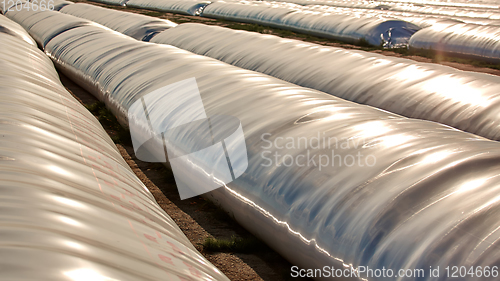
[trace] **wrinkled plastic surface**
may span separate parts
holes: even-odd
[[[128,0],[91,0],[92,2],[96,2],[106,4],[112,5],[125,6],[127,4]]]
[[[12,9],[5,15],[9,18],[15,21],[27,30],[29,30],[30,34],[35,40],[42,47],[55,36],[67,30],[84,25],[91,25],[95,24],[87,20],[81,19],[55,11],[46,10],[42,11],[33,9],[33,6],[38,6],[34,4],[30,4],[32,9],[24,9],[16,10]]]
[[[399,3],[408,3],[416,5],[421,5],[444,6],[460,7],[471,8],[480,8],[493,9],[500,8],[499,4],[500,4],[498,0],[455,0],[451,1],[447,0],[385,0],[386,2]]]
[[[437,8],[442,7],[450,7],[472,9],[495,9],[500,8],[498,0],[452,0],[454,1],[446,0],[396,0],[370,1],[348,0],[282,0],[286,2],[297,3],[303,5],[326,5],[361,8],[385,9],[389,9],[395,6],[409,6],[411,5],[417,7],[433,6]]]
[[[36,42],[29,35],[22,26],[10,20],[4,16],[0,14],[0,33],[9,34],[13,36],[17,37],[23,40],[29,44],[36,46]]]
[[[500,144],[437,123],[404,118],[378,109],[349,102],[315,90],[299,87],[269,76],[238,68],[170,46],[139,42],[93,26],[83,26],[63,32],[48,43],[45,50],[65,73],[103,100],[123,124],[127,124],[127,108],[141,97],[158,88],[189,78],[196,79],[207,115],[233,115],[241,121],[247,144],[249,167],[241,177],[224,187],[208,193],[208,197],[218,202],[242,224],[295,264],[305,268],[321,268],[325,265],[339,267],[367,265],[373,268],[414,268],[445,267],[450,264],[492,266],[498,264],[500,257],[496,249],[500,235],[498,217],[500,210],[498,201]],[[274,166],[264,167],[267,162],[262,156],[270,142],[277,141],[268,151],[289,154],[293,157],[306,153],[305,148],[284,148],[284,137],[323,138],[362,140],[362,144],[334,151],[342,157],[359,153],[374,155],[376,165],[349,167],[342,165],[319,168],[315,166],[285,166],[281,155]],[[331,148],[308,148],[310,155],[331,154]],[[178,135],[188,141],[187,135]]]
[[[10,35],[0,33],[0,174],[0,238],[0,280],[225,280],[229,280],[198,253],[174,222],[156,203],[152,195],[130,169],[107,134],[96,119],[60,84],[58,76],[49,58],[34,46]]]
[[[500,19],[500,13],[498,10],[490,9],[479,9],[459,7],[427,6],[422,6],[410,4],[397,5],[393,5],[390,10],[405,12],[411,12],[424,14],[431,15],[438,15],[464,17],[478,18],[493,19],[497,20]]]
[[[126,3],[128,7],[154,10],[163,12],[167,12],[183,14],[190,15],[199,15],[204,8],[211,3],[211,1],[193,0],[131,0]]]
[[[416,62],[412,60],[384,56],[372,53],[324,46],[262,34],[194,23],[186,23],[156,35],[151,42],[169,44],[194,53],[211,57],[236,66],[270,75],[298,85],[319,90],[341,98],[376,107],[409,117],[434,121],[445,124],[495,140],[500,140],[500,77],[491,75],[457,70],[453,68],[434,64]]]
[[[155,90],[135,101],[128,109],[128,123],[135,155],[139,159],[146,162],[157,162],[164,163],[168,161],[172,170],[181,200],[204,194],[218,188],[232,181],[243,173],[247,169],[248,165],[244,135],[239,120],[232,116],[207,116],[202,101],[195,78],[189,78]],[[186,137],[178,137],[190,135],[188,142]]]
[[[500,27],[496,26],[486,26],[462,23],[452,24],[437,24],[431,27],[425,28],[414,34],[410,39],[409,44],[410,48],[421,49],[425,49],[471,58],[496,63],[500,63]]]
[[[414,12],[409,12],[379,9],[365,9],[355,8],[337,7],[317,5],[307,5],[304,9],[321,11],[327,13],[331,12],[336,13],[343,13],[355,15],[377,15],[383,17],[393,18],[413,23],[421,27],[426,27],[418,23],[420,22],[429,23],[433,21],[442,21],[446,20],[450,21],[470,23],[485,25],[500,25],[500,20],[496,19],[472,17],[434,14],[425,14]]]
[[[177,25],[170,21],[147,16],[138,14],[113,10],[99,7],[82,3],[72,5],[61,8],[60,12],[93,21],[103,25],[109,28],[129,36],[138,40],[148,41],[153,36],[160,32],[175,26]]]
[[[463,5],[452,5],[457,3],[450,3],[443,2],[442,5],[435,5],[428,3],[424,3],[417,1],[413,3],[380,1],[367,1],[325,0],[314,1],[316,0],[276,0],[274,1],[283,2],[294,3],[307,6],[312,5],[321,5],[337,7],[364,9],[373,9],[383,11],[393,11],[417,13],[427,15],[434,15],[450,17],[477,18],[500,20],[500,13],[498,10],[498,5],[496,8],[476,7],[470,7]],[[443,6],[448,4],[450,6]]]
[[[63,0],[52,0],[51,5],[52,3],[54,7],[54,11],[58,11],[62,8],[66,6],[74,4],[74,2]],[[40,6],[40,1],[38,1],[38,2]],[[32,2],[33,2],[33,0],[29,1]]]
[[[391,9],[389,5],[385,5],[384,2],[362,2],[340,1],[340,5],[335,2],[332,4],[326,2],[324,3],[320,1],[312,1],[304,3],[303,9],[314,10],[319,10],[324,12],[345,13],[356,15],[361,15],[365,14],[372,15],[376,14],[385,17],[395,18],[413,23],[421,27],[425,27],[418,24],[418,20],[422,21],[423,20],[448,20],[485,25],[500,25],[500,20],[493,17],[478,17],[466,16],[458,13],[446,15],[444,14],[427,14],[415,12],[400,11],[396,9]],[[300,4],[302,1],[293,1],[291,2]],[[291,1],[284,1],[287,3]]]
[[[358,42],[363,39],[368,43],[375,46],[394,47],[399,47],[406,46],[410,36],[420,28],[414,24],[391,18],[385,18],[377,14],[373,14],[355,15],[343,12],[336,13],[332,12],[326,13],[319,11],[298,8],[286,3],[272,3],[253,1],[255,2],[244,2],[236,3],[216,2],[209,5],[203,10],[202,16],[254,23],[275,27],[332,39],[348,42]]]

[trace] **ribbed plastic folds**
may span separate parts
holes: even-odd
[[[424,14],[420,13],[378,9],[367,9],[353,8],[317,5],[307,5],[304,9],[321,11],[325,13],[342,13],[354,15],[377,15],[381,17],[393,18],[413,23],[421,27],[430,26],[431,21],[446,21],[444,20],[459,22],[471,23],[485,25],[500,25],[500,20],[496,19],[469,17],[459,16],[434,14]],[[421,23],[426,23],[426,25],[422,25]]]
[[[96,119],[60,84],[58,75],[48,57],[34,46],[14,36],[0,32],[0,179],[0,256],[1,280],[225,280],[229,280],[198,253],[174,222],[156,203],[152,195],[130,169],[107,134]]]
[[[375,1],[325,0],[321,0],[317,1],[313,0],[276,0],[274,1],[283,2],[294,3],[307,6],[312,5],[321,5],[337,7],[364,9],[372,9],[384,11],[393,11],[417,13],[427,15],[434,15],[450,17],[479,18],[485,19],[500,20],[500,12],[494,8],[470,7],[462,5],[453,5],[454,3],[443,2],[442,5],[435,5],[428,3],[423,3],[420,1],[414,1],[414,3],[397,2]],[[449,4],[451,6],[443,6]]]
[[[445,6],[459,7],[468,8],[478,8],[495,9],[500,8],[499,4],[497,0],[477,0],[473,1],[467,0],[453,0],[453,2],[446,0],[385,0],[386,2],[395,3],[407,3],[417,5]]]
[[[10,34],[10,35],[14,36],[23,40],[29,44],[36,46],[36,42],[34,41],[32,37],[29,36],[23,28],[23,27],[18,24],[17,23],[10,20],[4,16],[0,14],[0,33]]]
[[[500,20],[500,12],[496,11],[492,9],[478,9],[459,7],[428,6],[424,6],[409,4],[397,5],[393,5],[390,10],[405,12],[411,12],[424,14],[429,15],[435,15],[454,16],[461,17],[480,18],[496,20]]]
[[[127,108],[141,97],[156,89],[190,78],[195,78],[208,116],[227,115],[238,117],[243,127],[248,155],[248,170],[233,182],[206,195],[227,210],[243,225],[296,265],[306,268],[322,268],[326,265],[341,268],[368,266],[373,269],[389,268],[393,269],[444,268],[449,265],[476,266],[496,266],[500,261],[498,250],[500,234],[498,217],[500,213],[499,192],[500,144],[437,123],[406,118],[370,107],[352,103],[318,91],[301,87],[255,72],[242,69],[170,46],[140,42],[94,26],[82,26],[64,32],[50,40],[45,50],[66,74],[104,101],[123,124],[127,125]],[[179,140],[189,142],[193,135],[180,133]],[[422,278],[407,278],[403,280],[435,280],[427,274]],[[374,276],[368,280],[385,280]],[[439,280],[447,280],[443,272]]]
[[[51,0],[54,2],[52,2],[54,7],[54,11],[58,11],[62,8],[69,5],[74,4],[74,2],[63,0]],[[47,0],[46,0],[45,5],[47,5]],[[40,1],[36,1],[39,3],[40,3]],[[33,2],[33,1],[34,0],[30,1]]]
[[[419,63],[412,60],[384,56],[367,52],[322,46],[301,41],[285,39],[270,35],[234,30],[226,28],[192,23],[186,23],[159,34],[153,38],[152,42],[172,45],[198,54],[208,56],[239,67],[267,74],[298,85],[322,91],[341,98],[376,107],[409,117],[434,121],[445,124],[495,140],[500,140],[500,78],[492,75],[460,71],[449,67],[426,63]]]
[[[409,44],[410,48],[421,49],[426,49],[438,52],[441,52],[456,56],[460,56],[470,58],[496,63],[500,62],[500,26],[487,26],[471,24],[462,24],[458,23],[453,25],[445,24],[437,24],[431,27],[425,28],[414,34],[410,39]]]
[[[160,32],[175,26],[177,25],[170,21],[133,13],[112,10],[82,3],[72,5],[61,8],[60,12],[93,21],[103,25],[109,28],[129,36],[138,40],[147,41],[155,35]]]
[[[195,0],[129,0],[126,5],[129,7],[148,9],[152,10],[190,15],[200,15],[204,8],[211,3],[211,1]]]
[[[290,7],[290,4],[261,2],[257,1],[251,2],[230,3],[222,2],[211,3],[203,11],[202,16],[216,18],[253,23],[290,30],[322,37],[330,38],[342,41],[355,43],[363,40],[370,44],[375,46],[394,47],[399,47],[406,46],[410,37],[419,27],[410,23],[392,18],[385,18],[375,13],[373,14],[356,15],[343,12],[326,12]]]
[[[96,2],[105,4],[112,5],[125,6],[128,1],[129,0],[91,0],[92,2]]]
[[[82,19],[54,11],[40,11],[39,8],[36,12],[33,8],[29,9],[11,10],[5,15],[9,18],[15,21],[27,30],[29,30],[31,35],[35,40],[42,47],[55,36],[67,30],[84,25],[95,25],[95,23]],[[31,7],[36,6],[35,4],[31,4]]]

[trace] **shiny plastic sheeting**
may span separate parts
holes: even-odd
[[[324,5],[328,6],[349,8],[387,10],[393,11],[417,13],[427,15],[436,15],[452,17],[460,17],[479,18],[500,20],[500,13],[497,8],[477,8],[458,6],[441,6],[407,3],[403,3],[379,1],[354,1],[332,0],[325,1],[305,0],[275,0],[273,1],[294,3],[304,5]]]
[[[422,28],[424,28],[432,26],[439,23],[442,24],[449,24],[449,25],[453,24],[462,23],[462,21],[458,20],[446,19],[434,17],[405,17],[405,21],[411,22],[412,23]]]
[[[247,22],[270,26],[337,40],[353,43],[363,40],[370,44],[375,46],[394,47],[401,47],[406,46],[410,37],[419,27],[411,23],[391,18],[385,18],[376,14],[352,15],[344,12],[336,13],[331,12],[327,13],[311,10],[289,7],[289,5],[261,2],[247,2],[235,3],[215,2],[206,7],[203,11],[202,16],[206,17],[227,19],[227,20]]]
[[[447,0],[385,0],[383,1],[394,3],[408,3],[416,5],[421,5],[444,6],[461,7],[474,8],[478,8],[495,9],[500,8],[498,0],[473,0],[475,1],[467,0],[455,0],[451,1]]]
[[[409,46],[416,49],[426,49],[438,52],[442,52],[457,56],[462,56],[496,63],[500,62],[500,26],[486,26],[470,24],[462,24],[458,23],[453,25],[444,25],[438,24],[421,30],[413,35],[410,39]]]
[[[10,20],[4,16],[0,14],[0,33],[9,34],[16,37],[21,39],[30,44],[36,46],[36,42],[29,35],[22,26]]]
[[[139,8],[153,10],[163,12],[167,12],[183,14],[190,15],[200,15],[204,8],[211,3],[211,1],[193,0],[131,0],[127,2],[127,7]]]
[[[176,26],[176,24],[170,21],[147,16],[133,13],[118,11],[81,3],[72,5],[61,8],[60,12],[93,21],[103,25],[109,28],[139,40],[147,41],[156,34],[172,27]]]
[[[428,6],[434,6],[455,7],[475,9],[496,9],[500,8],[498,0],[453,0],[453,2],[446,0],[439,1],[433,0],[426,1],[424,0],[404,0],[364,1],[354,0],[356,1],[348,0],[282,0],[288,2],[299,3],[302,5],[326,5],[363,8],[367,8],[388,9],[396,5],[411,5],[419,7]],[[281,0],[273,0],[277,2]]]
[[[408,12],[419,13],[429,15],[441,15],[453,17],[453,16],[462,17],[480,18],[489,19],[500,20],[500,12],[496,9],[475,9],[460,7],[450,7],[428,6],[422,6],[410,4],[406,5],[394,5],[389,9],[395,11]]]
[[[369,17],[378,16],[386,18],[390,18],[400,20],[414,24],[420,28],[423,28],[431,26],[439,22],[443,22],[460,23],[465,22],[460,19],[451,19],[446,17],[434,16],[428,16],[419,14],[399,12],[380,10],[375,10],[357,9],[322,6],[307,6],[307,10],[325,13],[345,14],[360,17]],[[484,19],[476,19],[471,21],[477,23],[483,23]],[[490,22],[492,20],[486,20]]]
[[[438,20],[448,20],[485,25],[500,25],[500,20],[493,17],[475,17],[463,15],[463,13],[441,14],[437,13],[433,14],[427,14],[416,12],[401,11],[397,9],[391,9],[391,3],[377,2],[362,2],[340,1],[297,1],[283,1],[286,2],[291,2],[305,5],[304,9],[317,10],[322,10],[327,13],[329,10],[336,11],[334,10],[340,11],[344,10],[345,12],[358,13],[378,14],[385,17],[391,17],[413,23],[421,27],[427,27],[418,24],[419,21],[430,22]]]
[[[202,55],[208,56],[239,67],[267,74],[298,85],[315,89],[349,100],[369,105],[409,117],[439,122],[495,140],[500,140],[500,77],[486,74],[460,71],[449,67],[426,63],[419,63],[412,60],[384,56],[372,53],[324,46],[262,34],[194,23],[185,23],[155,36],[151,42],[169,44]]]
[[[44,46],[52,38],[60,33],[70,29],[84,25],[91,25],[95,24],[87,20],[81,19],[55,11],[45,10],[47,11],[39,11],[41,10],[34,11],[32,6],[36,4],[30,4],[32,9],[10,10],[6,15],[7,17],[15,21],[27,30],[29,30],[30,34],[40,46]]]
[[[107,134],[96,119],[60,84],[58,76],[49,58],[35,47],[7,34],[0,33],[0,136],[0,207],[0,256],[1,280],[229,280],[198,253],[174,222],[156,203],[153,197],[128,166]]]
[[[52,0],[54,5],[54,9],[55,11],[59,11],[62,8],[69,5],[74,4],[74,2],[63,0]],[[33,1],[34,0],[30,1],[33,2]],[[37,2],[40,3],[40,1]]]
[[[89,1],[96,2],[106,4],[112,5],[125,6],[128,1],[129,0],[91,0]]]
[[[349,102],[315,90],[304,88],[258,73],[242,69],[170,46],[140,42],[89,25],[65,31],[50,41],[45,50],[63,71],[104,101],[123,124],[127,125],[127,110],[136,100],[156,89],[190,78],[196,79],[207,115],[227,115],[236,117],[241,121],[247,144],[249,167],[243,175],[228,185],[206,194],[227,210],[242,224],[292,262],[304,268],[321,268],[326,265],[338,268],[365,265],[371,268],[425,268],[452,265],[494,266],[500,262],[498,251],[500,205],[498,200],[500,159],[500,144],[436,123],[406,118],[373,108]],[[339,164],[317,167],[319,156],[333,154],[344,160],[360,153],[376,160],[368,165]],[[335,140],[360,140],[361,144],[335,149],[328,148],[325,139],[329,142]],[[285,146],[286,137],[294,139],[316,139],[309,147]],[[303,163],[305,155],[316,156],[313,163]],[[287,155],[302,162],[292,165],[283,155]],[[272,165],[265,157],[274,158],[274,152],[280,155]],[[188,135],[179,135],[179,139],[191,140]]]
[[[440,21],[448,20],[449,21],[461,22],[478,24],[485,25],[500,25],[500,20],[496,19],[481,18],[457,16],[433,15],[428,15],[419,13],[395,11],[391,10],[368,9],[346,8],[342,7],[320,6],[316,6],[306,6],[306,9],[325,12],[323,13],[343,13],[357,15],[380,15],[378,16],[393,18],[413,23],[421,27],[427,27],[418,24],[419,21],[430,22],[439,20]]]

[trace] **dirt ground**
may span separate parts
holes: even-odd
[[[234,281],[253,280],[277,281],[292,280],[311,280],[307,278],[290,278],[290,272],[291,264],[259,240],[259,244],[255,252],[250,253],[228,252],[212,252],[205,249],[202,245],[206,238],[228,239],[234,237],[258,240],[240,226],[223,211],[201,197],[184,200],[180,199],[172,172],[161,164],[142,162],[135,157],[129,135],[127,138],[123,138],[116,144],[121,154],[137,176],[149,189],[162,209],[172,218],[199,252],[218,268],[229,278]],[[83,105],[90,106],[98,102],[96,98],[74,83],[60,72],[60,77],[63,84]],[[117,136],[116,127],[107,125],[107,122],[100,122],[110,136]],[[98,120],[103,118],[97,114]]]

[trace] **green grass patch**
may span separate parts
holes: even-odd
[[[93,104],[85,106],[90,112],[94,114],[101,124],[106,129],[112,132],[108,132],[112,140],[116,143],[123,143],[130,139],[129,132],[120,125],[116,118],[106,107],[104,103],[99,101]]]
[[[244,253],[249,253],[263,251],[268,250],[268,247],[261,241],[254,237],[241,238],[241,237],[232,236],[230,239],[223,239],[207,238],[202,245],[205,250],[213,252],[221,252]]]
[[[222,209],[222,207],[216,204],[210,200],[209,199],[201,198],[203,201],[200,207],[201,210],[208,212],[210,212],[214,218],[220,221],[224,221],[227,222],[235,219],[233,218],[235,217],[231,217],[227,212]]]
[[[154,11],[145,11],[141,13],[144,15],[145,15],[153,17],[160,17],[164,15],[165,14],[164,12]]]

